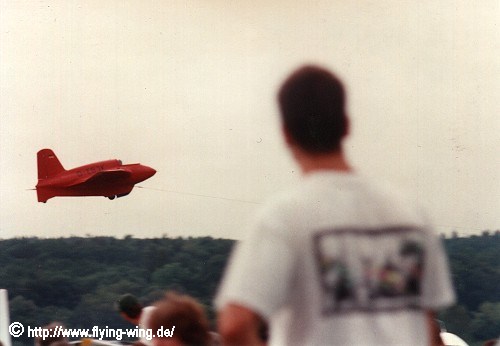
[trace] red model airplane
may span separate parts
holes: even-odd
[[[52,150],[48,149],[42,149],[37,153],[38,175],[38,182],[36,186],[38,201],[45,203],[48,199],[58,196],[104,196],[112,199],[128,195],[132,190],[134,185],[147,179],[154,175],[156,171],[149,167],[138,164],[129,164],[123,165],[120,160],[112,160],[97,162],[69,170],[65,170]]]

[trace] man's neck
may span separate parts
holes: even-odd
[[[303,151],[299,149],[294,149],[294,156],[302,170],[303,174],[306,175],[310,174],[316,171],[329,170],[339,172],[352,172],[353,170],[344,157],[342,151],[328,153],[314,154],[308,153]]]

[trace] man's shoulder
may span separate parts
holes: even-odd
[[[292,205],[294,200],[296,200],[297,193],[300,189],[296,186],[286,189],[280,190],[269,197],[260,207],[257,211],[258,218],[264,218],[281,213],[287,209],[289,205]]]
[[[145,316],[150,316],[156,308],[155,306],[147,306],[142,309],[142,315]]]
[[[145,327],[147,327],[149,323],[149,321],[153,312],[156,308],[155,306],[147,306],[142,309],[140,319],[139,324]]]

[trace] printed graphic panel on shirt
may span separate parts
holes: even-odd
[[[422,230],[405,227],[396,228],[370,229],[363,230],[357,229],[341,229],[321,231],[316,233],[314,237],[314,249],[322,296],[322,314],[327,315],[345,312],[395,310],[413,308],[419,308],[425,252]]]

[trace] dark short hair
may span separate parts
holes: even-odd
[[[131,318],[135,318],[139,316],[141,313],[143,307],[139,302],[137,298],[131,294],[125,294],[119,298],[117,306],[118,310],[126,315]]]
[[[278,102],[284,127],[293,140],[305,151],[313,153],[326,153],[341,150],[341,141],[347,132],[347,116],[345,110],[345,91],[342,83],[332,72],[320,67],[307,65],[298,69],[287,78],[281,87],[278,94]]]
[[[175,326],[175,331],[174,336],[178,339],[185,345],[209,345],[211,338],[209,330],[209,323],[203,308],[195,299],[189,296],[180,294],[173,292],[168,292],[163,300],[159,301],[155,304],[156,308],[152,313],[149,322],[150,328],[156,331],[161,327],[169,329]]]

